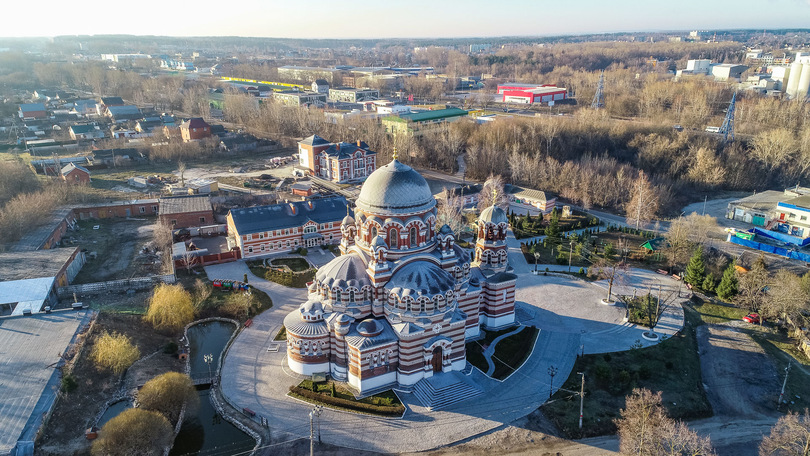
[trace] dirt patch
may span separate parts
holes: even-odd
[[[746,334],[737,328],[719,325],[706,325],[698,327],[697,336],[704,386],[709,400],[716,415],[742,417],[753,417],[773,414],[780,386],[775,366],[763,349]]]
[[[162,353],[161,349],[174,338],[155,333],[148,325],[143,323],[141,316],[124,313],[101,312],[98,317],[92,334],[87,337],[81,355],[74,362],[72,373],[78,386],[73,392],[65,394],[58,400],[53,413],[37,446],[37,454],[45,455],[84,454],[88,452],[90,444],[84,437],[84,431],[90,426],[107,401],[117,394],[123,385],[128,388],[140,384],[156,375],[169,371],[182,371],[182,364],[176,357]],[[158,351],[148,359],[137,362],[128,370],[123,380],[112,374],[96,370],[89,358],[93,344],[100,333],[104,331],[119,332],[130,337],[140,350],[143,358]],[[110,295],[108,299],[114,301],[118,295]]]
[[[156,227],[154,219],[104,219],[100,220],[81,221],[77,223],[77,230],[71,232],[65,243],[78,246],[84,250],[87,256],[87,261],[73,283],[87,283],[136,277],[161,273],[162,264],[160,260],[160,254],[155,252],[152,243],[153,232]]]

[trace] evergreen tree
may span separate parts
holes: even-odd
[[[702,289],[708,292],[713,292],[715,289],[717,282],[715,276],[711,273],[709,273],[705,278],[701,286]]]
[[[559,223],[557,218],[552,217],[551,221],[545,230],[545,234],[549,237],[553,237],[554,238],[559,237],[560,233]]]
[[[701,287],[705,278],[705,267],[703,257],[703,252],[702,247],[698,247],[695,251],[688,264],[684,278],[685,282],[693,286]]]
[[[719,298],[725,301],[730,301],[737,295],[738,289],[738,284],[736,274],[736,262],[732,261],[727,267],[719,284],[716,289],[716,292]]]

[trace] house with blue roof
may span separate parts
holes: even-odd
[[[310,247],[340,243],[341,236],[340,223],[349,212],[347,200],[343,196],[303,201],[294,201],[271,205],[231,209],[226,218],[230,240],[229,244],[239,246],[243,258],[249,258],[272,254],[283,253],[302,247]]]

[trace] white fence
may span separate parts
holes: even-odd
[[[176,282],[176,278],[174,274],[167,274],[163,275],[159,275],[135,278],[83,284],[72,285],[58,288],[57,292],[59,297],[70,297],[75,293],[78,295],[95,294],[111,292],[124,292],[131,289],[138,290],[146,289],[154,287],[157,283],[165,283],[172,284]]]

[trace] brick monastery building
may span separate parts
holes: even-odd
[[[391,386],[408,386],[442,372],[461,371],[466,365],[465,341],[479,335],[481,327],[495,329],[512,325],[515,320],[514,305],[515,275],[507,272],[506,232],[508,223],[505,212],[497,207],[486,208],[478,219],[479,233],[474,259],[455,243],[454,232],[446,225],[436,229],[436,202],[424,178],[414,170],[396,159],[372,173],[362,187],[353,216],[346,215],[341,224],[340,256],[321,268],[308,290],[308,300],[286,317],[288,364],[294,372],[305,375],[324,373],[363,392]]]

